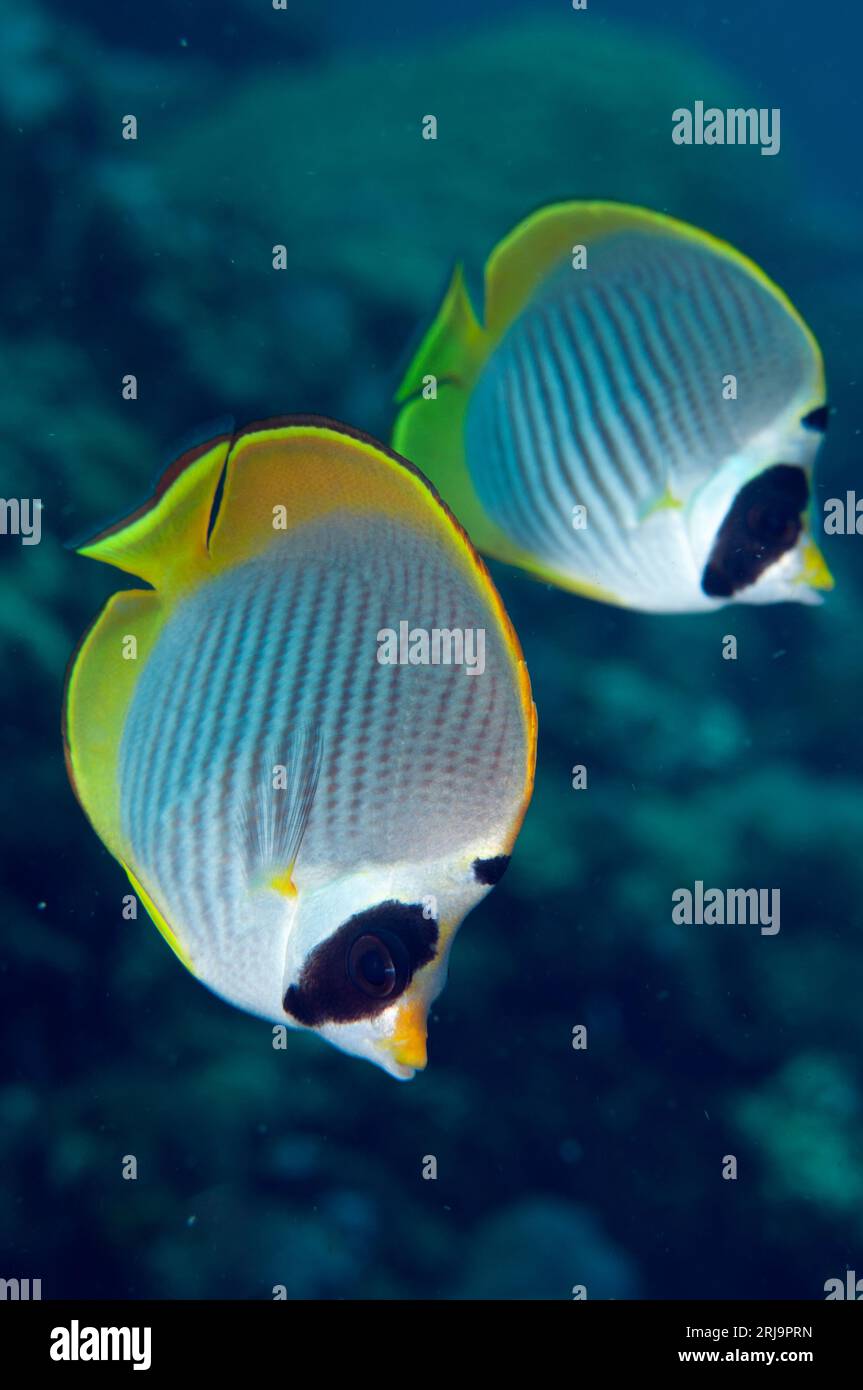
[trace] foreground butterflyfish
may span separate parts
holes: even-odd
[[[269,422],[210,440],[177,460],[148,504],[79,549],[151,585],[115,593],[72,658],[67,685],[64,732],[70,779],[84,810],[174,952],[196,977],[228,1002],[280,1025],[308,1030],[406,1080],[426,1064],[427,1011],[443,986],[453,934],[505,869],[531,794],[535,753],[535,713],[521,649],[497,592],[465,533],[418,470],[376,442],[329,421],[300,419]]]
[[[733,602],[817,601],[833,583],[808,528],[812,467],[827,424],[824,369],[817,341],[785,295],[755,264],[723,241],[670,217],[622,204],[573,202],[548,207],[523,222],[493,250],[485,269],[483,314],[475,311],[460,267],[402,382],[392,445],[426,473],[482,551],[563,588],[606,602],[657,613],[705,611]]]

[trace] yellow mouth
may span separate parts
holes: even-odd
[[[398,1064],[418,1070],[424,1069],[427,1064],[427,1031],[425,1006],[419,1001],[413,1001],[403,1005],[399,1010],[396,1017],[396,1023],[392,1038],[386,1045],[386,1049]]]
[[[801,549],[802,567],[798,578],[798,582],[807,584],[814,589],[824,591],[833,590],[835,582],[819,549],[812,538],[807,535],[803,541]]]

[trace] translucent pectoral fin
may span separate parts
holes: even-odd
[[[250,891],[268,888],[289,896],[294,895],[293,870],[308,823],[317,790],[323,753],[323,741],[318,724],[303,723],[296,726],[281,745],[273,745],[251,783],[238,811],[236,825],[242,860]]]

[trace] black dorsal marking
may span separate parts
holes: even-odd
[[[830,409],[828,404],[824,404],[814,409],[801,419],[803,426],[811,430],[821,433],[825,433],[828,426]]]
[[[796,544],[802,529],[802,514],[808,502],[809,486],[804,470],[796,466],[781,464],[768,469],[742,488],[721,525],[702,578],[702,589],[709,597],[728,598],[753,584],[765,570]]]
[[[421,904],[406,904],[390,900],[355,915],[311,951],[304,964],[298,982],[288,988],[283,1001],[285,1011],[300,1023],[313,1028],[327,1022],[351,1022],[373,1017],[392,1005],[407,987],[416,971],[433,959],[438,935],[437,922],[425,917]],[[352,945],[362,937],[378,935],[396,938],[403,950],[405,964],[396,990],[385,997],[374,998],[358,989],[349,972],[348,961]]]
[[[510,861],[510,855],[500,855],[484,859],[476,859],[473,863],[473,872],[477,881],[486,885],[494,885],[498,883],[506,871]]]

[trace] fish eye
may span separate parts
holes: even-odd
[[[296,981],[288,986],[283,998],[283,1009],[301,1024],[314,1027],[327,1022],[351,1022],[372,1017],[386,1010],[407,988],[417,971],[434,960],[438,936],[438,922],[427,914],[422,902],[410,903],[388,900],[355,914],[310,952]]]
[[[411,971],[410,959],[404,944],[393,932],[380,931],[376,933],[362,933],[349,945],[346,955],[346,967],[349,978],[358,990],[374,999],[391,998],[402,992],[408,982]]]

